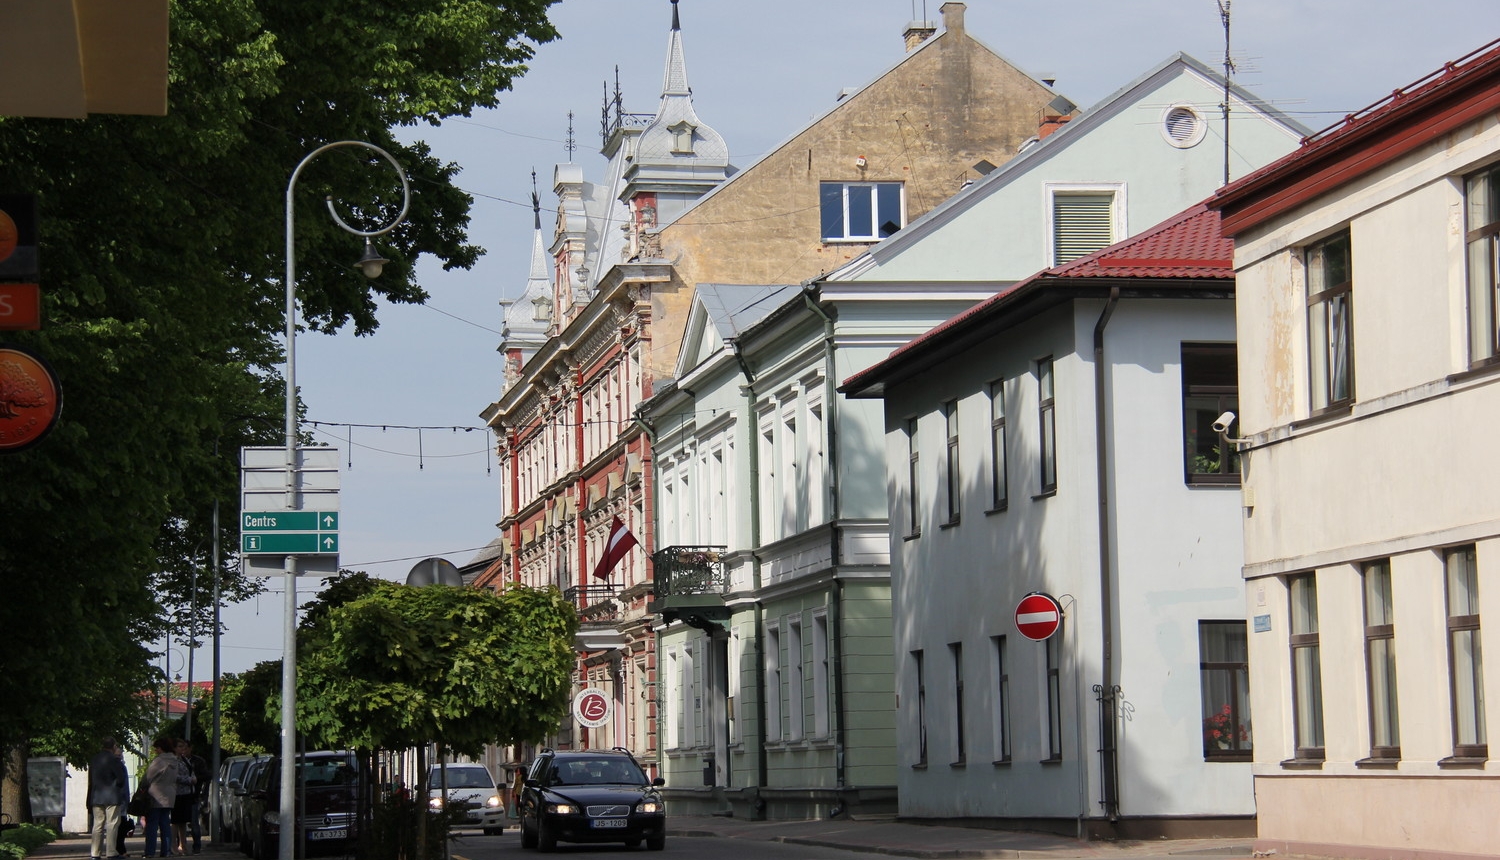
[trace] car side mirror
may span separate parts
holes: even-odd
[[[652,785],[656,787],[662,787],[667,783],[663,777],[658,776],[652,780]]]
[[[228,781],[227,785],[230,790],[237,792],[241,790],[242,786],[238,779],[232,779]]]

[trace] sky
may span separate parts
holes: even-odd
[[[461,566],[495,536],[500,512],[499,472],[479,413],[501,394],[500,299],[519,297],[526,283],[532,237],[531,172],[536,172],[548,242],[556,199],[551,190],[553,165],[571,160],[582,165],[589,179],[601,179],[600,108],[617,72],[626,112],[653,113],[659,100],[671,14],[669,0],[561,0],[549,14],[561,38],[538,47],[527,71],[494,109],[396,132],[404,141],[425,140],[438,158],[462,166],[456,183],[474,197],[470,239],[489,251],[472,270],[444,272],[429,259],[418,264],[418,277],[430,296],[427,306],[380,306],[380,328],[371,336],[302,334],[297,340],[297,377],[316,439],[341,449],[340,566],[401,582],[420,560],[438,556]],[[1035,78],[1055,78],[1055,89],[1083,108],[1095,104],[1178,51],[1221,69],[1226,43],[1219,2],[1231,2],[1230,42],[1236,82],[1316,131],[1500,37],[1493,0],[968,0],[964,25],[971,35]],[[907,22],[924,18],[941,23],[940,0],[680,0],[684,55],[697,114],[727,140],[734,165],[746,167],[828,109],[842,89],[865,85],[901,59]],[[222,610],[221,669],[233,673],[281,656],[284,585],[278,575],[262,595]],[[186,677],[187,656],[179,642],[165,660],[172,674]],[[205,646],[194,657],[197,679],[210,675],[211,654]],[[316,594],[320,581],[309,576],[298,582],[299,603]],[[567,149],[570,110],[576,152]],[[350,237],[350,262],[361,246]]]

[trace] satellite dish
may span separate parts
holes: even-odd
[[[454,564],[442,558],[428,558],[419,562],[411,569],[405,583],[410,586],[423,586],[436,584],[460,587],[464,585],[461,573]]]

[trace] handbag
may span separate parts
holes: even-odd
[[[135,791],[127,804],[127,814],[134,816],[142,816],[147,814],[151,807],[151,799],[145,785],[141,785]]]

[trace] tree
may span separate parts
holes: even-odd
[[[486,744],[541,740],[566,715],[575,658],[571,643],[578,624],[576,612],[555,588],[540,590],[517,586],[497,594],[485,590],[442,586],[414,587],[373,579],[370,593],[328,610],[317,625],[299,634],[298,729],[318,735],[327,745],[369,749],[408,749],[436,741],[471,756],[479,756]]]
[[[378,299],[421,303],[427,295],[412,277],[417,256],[432,253],[448,268],[470,266],[483,250],[466,241],[469,197],[451,184],[458,167],[435,160],[425,144],[402,145],[388,130],[493,106],[538,45],[557,36],[545,13],[554,0],[172,0],[168,116],[97,116],[84,121],[0,118],[0,189],[36,195],[40,219],[43,319],[41,331],[8,333],[6,338],[46,356],[65,389],[66,408],[44,443],[0,459],[0,632],[0,751],[19,747],[74,711],[88,687],[77,682],[105,671],[137,675],[150,664],[140,642],[155,641],[167,627],[205,632],[213,580],[229,601],[253,593],[229,555],[215,571],[206,562],[215,499],[222,505],[220,543],[232,547],[238,481],[234,454],[241,445],[280,443],[284,196],[290,172],[306,153],[329,141],[358,138],[383,147],[405,166],[416,190],[407,221],[386,237],[387,275],[370,282],[347,266],[358,246],[328,218],[298,218],[298,296],[307,327],[374,332]],[[383,224],[399,205],[399,186],[387,168],[346,147],[319,158],[299,178],[297,206],[308,214],[331,194],[354,225]],[[129,718],[131,699],[115,698],[120,723]]]

